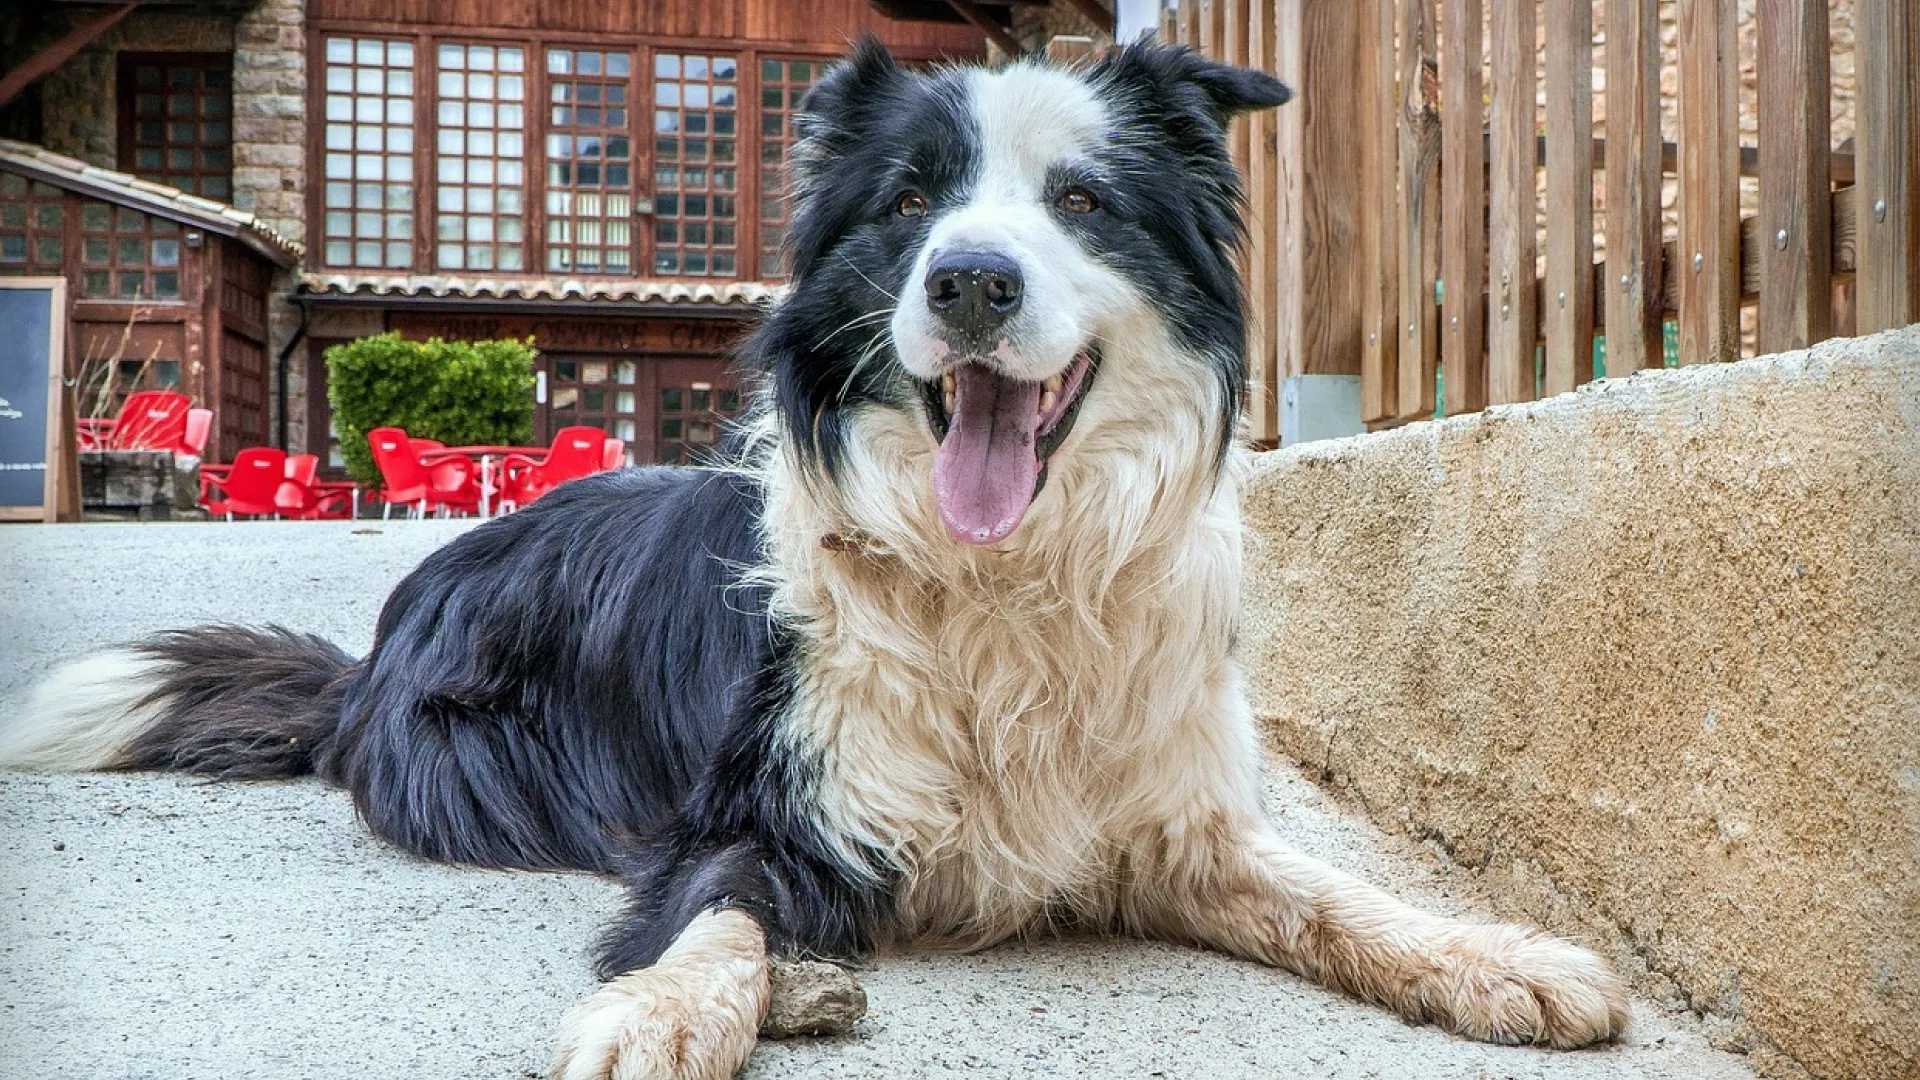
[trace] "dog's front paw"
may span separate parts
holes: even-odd
[[[635,971],[612,980],[574,1006],[563,1020],[550,1080],[728,1080],[741,1069],[754,1047],[760,1014],[765,1011],[765,978],[759,977],[757,991],[745,981],[709,971],[674,970],[663,966]]]
[[[1439,968],[1420,983],[1422,1003],[1435,1023],[1460,1035],[1501,1044],[1541,1044],[1563,1049],[1577,1048],[1620,1036],[1628,1024],[1629,1012],[1624,983],[1603,960],[1590,951],[1522,926],[1464,926],[1440,951]]]

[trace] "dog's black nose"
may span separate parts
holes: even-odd
[[[983,341],[1020,309],[1023,283],[1019,265],[1012,259],[998,253],[981,251],[963,251],[936,254],[924,283],[929,309],[949,327],[971,339]]]

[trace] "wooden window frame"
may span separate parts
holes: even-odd
[[[628,195],[631,201],[651,197],[640,194],[642,185],[652,172],[651,142],[635,137],[636,109],[651,107],[642,95],[644,67],[650,54],[644,49],[622,44],[575,45],[571,43],[549,42],[539,46],[537,98],[540,108],[538,139],[529,133],[530,161],[538,160],[538,170],[528,170],[537,185],[529,194],[530,211],[538,218],[538,228],[529,227],[529,262],[537,273],[589,277],[636,277],[649,264],[651,249],[645,236],[650,223],[637,213],[629,212],[628,267],[625,271],[603,269],[586,273],[575,268],[562,271],[551,268],[547,174],[550,163],[547,138],[554,133],[552,88],[555,81],[576,82],[583,80],[577,73],[567,73],[557,80],[547,57],[552,50],[609,54],[624,53],[630,61],[626,83],[627,135],[630,142]],[[615,84],[612,76],[597,79],[602,86]],[[568,246],[578,248],[578,241],[570,241]],[[611,246],[603,243],[599,246],[603,252]]]
[[[423,77],[422,37],[410,34],[389,34],[366,31],[327,31],[314,34],[309,43],[308,131],[310,172],[309,213],[316,265],[322,269],[345,273],[386,274],[423,272],[423,242],[433,234],[425,193],[427,181],[422,171],[426,157],[421,120],[429,108],[437,108],[437,96]],[[348,71],[364,70],[357,53],[361,40],[375,40],[386,46],[402,42],[412,46],[411,136],[411,205],[403,212],[411,215],[412,232],[408,266],[397,267],[387,264],[384,248],[398,240],[382,229],[378,241],[383,250],[379,265],[365,267],[358,262],[356,246],[363,242],[356,227],[345,236],[353,258],[343,264],[329,261],[326,245],[335,238],[328,232],[326,187],[335,180],[327,175],[327,155],[326,130],[331,122],[324,113],[330,91],[326,85],[327,43],[338,37],[351,42],[355,54]],[[345,210],[349,217],[372,211],[384,220],[403,211],[385,204],[385,189],[395,186],[384,159],[378,184],[382,189],[382,205],[369,211],[353,200]],[[351,167],[345,181],[356,189],[362,180]],[[355,87],[348,96],[355,103],[375,95],[363,94]],[[356,116],[345,122],[354,133],[365,123]],[[376,99],[386,103],[396,96],[383,87]],[[378,155],[387,160],[401,156],[383,146]],[[378,125],[382,131],[398,126],[384,116]],[[355,147],[344,150],[350,158],[363,153]],[[384,72],[395,69],[384,60],[378,70]]]
[[[415,56],[414,209],[415,234],[411,265],[405,270],[336,266],[324,262],[324,230],[318,231],[322,245],[317,257],[322,269],[336,273],[440,275],[433,207],[437,204],[438,44],[519,44],[527,50],[529,81],[526,139],[528,175],[525,268],[509,277],[643,278],[692,284],[760,281],[777,277],[777,269],[761,266],[761,60],[803,60],[828,65],[843,57],[843,51],[822,43],[794,44],[678,36],[545,32],[447,25],[427,28],[387,22],[325,19],[316,21],[309,32],[309,127],[309,161],[324,161],[325,42],[332,37],[369,37],[413,43]],[[546,156],[551,88],[545,55],[550,47],[603,52],[626,50],[633,58],[629,97],[636,198],[653,198],[652,110],[654,58],[656,51],[734,56],[739,63],[738,158],[735,272],[730,275],[689,276],[653,274],[652,215],[637,215],[633,271],[589,273],[548,271]],[[318,169],[308,195],[309,220],[323,224],[324,177]],[[900,62],[914,64],[938,59],[937,49],[901,50]]]
[[[234,139],[233,78],[235,65],[232,52],[122,52],[117,55],[116,110],[116,158],[121,171],[225,203],[233,202]],[[225,114],[207,118],[196,111],[195,122],[211,119],[227,123],[227,136],[224,144],[193,142],[196,157],[207,147],[219,145],[226,153],[224,170],[208,170],[200,160],[185,174],[195,179],[216,174],[225,180],[226,191],[218,193],[205,192],[198,183],[185,187],[174,180],[183,173],[165,164],[157,171],[139,168],[136,155],[143,146],[158,146],[163,154],[177,145],[168,137],[157,144],[139,142],[135,105],[139,89],[136,85],[135,69],[146,65],[163,68],[192,68],[199,71],[225,70],[227,78]],[[163,109],[159,119],[163,127],[174,120]],[[160,91],[164,101],[170,88],[163,86]],[[195,88],[196,99],[205,91]]]

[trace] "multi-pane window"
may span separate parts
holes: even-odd
[[[784,166],[794,139],[792,121],[806,92],[828,66],[820,60],[763,58],[761,62],[760,202],[760,276],[773,277],[782,273],[781,248],[789,215],[785,186]]]
[[[122,54],[120,167],[139,176],[224,202],[232,197],[231,55]]]
[[[654,272],[667,275],[732,277],[736,274],[737,62],[733,57],[663,53],[655,55],[654,156],[655,185]]]
[[[80,296],[90,298],[174,300],[180,298],[181,230],[177,223],[125,207],[117,207],[94,199],[81,203],[82,282]]]
[[[518,46],[442,44],[438,45],[438,92],[436,228],[436,265],[442,269],[518,271],[524,269],[525,174],[525,50]]]
[[[323,253],[327,266],[408,269],[413,262],[415,53],[410,42],[340,37],[325,41]]]
[[[0,173],[0,275],[60,275],[64,273],[65,197],[61,190],[48,185],[31,182],[18,174]]]
[[[660,391],[660,457],[662,462],[672,464],[695,463],[710,459],[714,452],[725,420],[737,415],[741,404],[739,389],[731,387],[716,387],[711,381],[691,381],[679,386],[670,369],[661,371],[663,384]]]
[[[551,99],[547,144],[547,269],[559,272],[629,274],[633,267],[633,158],[628,93],[632,59],[625,53],[551,48],[546,55]]]

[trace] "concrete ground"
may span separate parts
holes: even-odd
[[[347,797],[312,782],[215,785],[167,775],[0,776],[0,1076],[54,1076],[87,1080],[219,1077],[517,1078],[541,1075],[551,1028],[567,1004],[590,988],[585,947],[619,900],[614,885],[588,876],[492,872],[427,864],[374,841],[357,827]],[[1261,1078],[1731,1078],[1753,1076],[1745,1059],[1713,1050],[1692,1020],[1637,1000],[1634,1027],[1623,1044],[1575,1054],[1484,1046],[1413,1026],[1277,971],[1190,950],[1136,942],[1079,940],[1007,947],[970,957],[882,957],[862,973],[871,1011],[852,1038],[762,1044],[745,1074],[752,1079],[888,1076]],[[385,591],[422,556],[466,527],[456,522],[0,527],[0,576],[15,584],[0,621],[0,708],[13,708],[48,666],[90,648],[159,628],[208,621],[283,622],[364,650]],[[1276,764],[1271,786],[1277,819],[1301,847],[1436,909],[1466,914],[1485,910],[1472,879],[1344,814],[1297,774]]]

